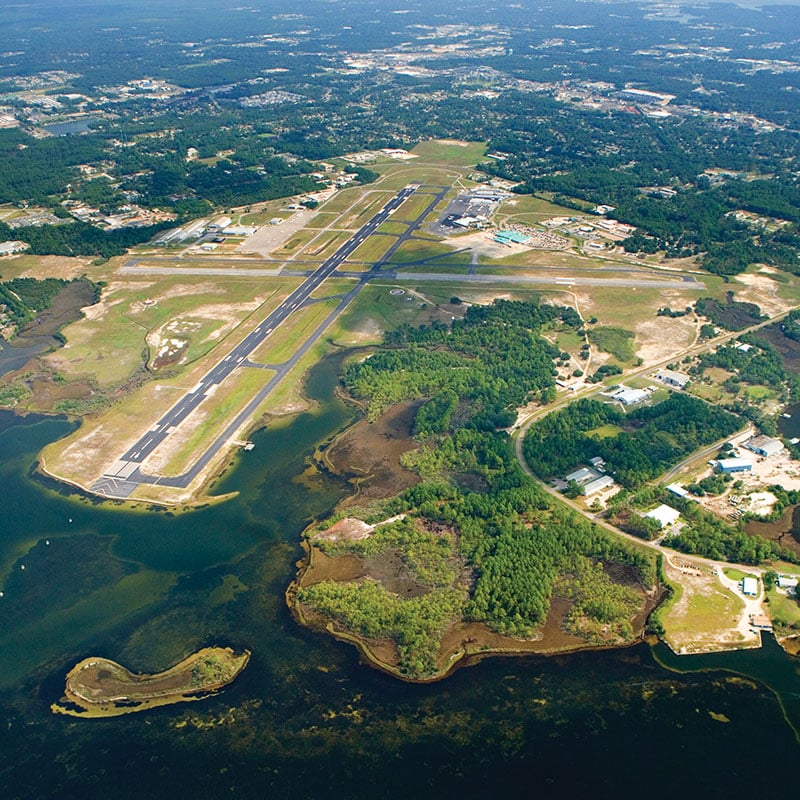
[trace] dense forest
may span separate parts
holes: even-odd
[[[537,332],[545,325],[575,325],[580,322],[571,310],[545,304],[498,301],[491,305],[471,307],[464,320],[449,326],[406,328],[387,336],[386,346],[362,363],[350,365],[344,383],[377,414],[390,403],[411,397],[426,398],[418,412],[414,430],[421,446],[407,455],[406,463],[424,478],[423,482],[372,510],[369,522],[405,514],[404,519],[378,529],[370,538],[354,542],[318,545],[332,555],[374,556],[391,549],[398,551],[421,589],[419,596],[403,599],[372,580],[341,584],[326,581],[300,591],[300,601],[370,639],[389,636],[396,640],[404,673],[415,678],[435,673],[440,636],[451,623],[462,619],[484,622],[493,630],[513,636],[529,637],[544,624],[554,595],[572,602],[566,628],[590,642],[621,642],[631,638],[631,619],[641,604],[640,592],[614,583],[601,565],[607,561],[635,566],[641,585],[649,585],[656,579],[652,557],[610,537],[606,532],[558,504],[523,473],[513,455],[507,434],[494,430],[501,417],[533,391],[538,395],[552,384],[552,354]],[[508,349],[527,351],[528,358],[505,359]]]
[[[417,416],[416,433],[423,438],[429,434],[442,433],[467,423],[476,428],[491,430],[512,424],[516,417],[516,408],[531,399],[550,400],[554,395],[554,360],[560,352],[538,334],[543,326],[557,324],[573,330],[579,328],[582,321],[572,308],[533,302],[523,303],[499,300],[488,306],[470,306],[463,319],[416,328],[404,327],[387,335],[386,346],[365,361],[349,366],[344,373],[344,383],[353,395],[367,400],[369,417],[374,418],[392,403],[410,399],[426,399]]]
[[[491,8],[468,2],[459,9],[459,29],[430,24],[439,12],[445,19],[453,9],[438,1],[388,16],[364,0],[346,0],[339,6],[315,1],[303,11],[314,22],[303,28],[291,15],[272,14],[269,8],[219,8],[196,2],[185,15],[151,2],[103,8],[104,27],[91,25],[92,1],[72,10],[56,29],[31,23],[37,10],[17,5],[0,8],[0,21],[9,38],[26,42],[12,58],[0,59],[0,87],[21,128],[0,131],[0,201],[56,206],[65,198],[90,198],[99,192],[80,165],[100,166],[109,183],[100,193],[106,209],[132,202],[189,216],[209,213],[209,203],[225,207],[307,191],[314,186],[310,162],[365,148],[404,146],[435,137],[481,140],[504,156],[480,165],[483,172],[521,182],[520,191],[541,193],[583,210],[610,203],[614,216],[639,228],[624,246],[633,253],[662,251],[669,256],[698,255],[706,270],[729,277],[758,262],[798,272],[800,185],[797,178],[800,112],[792,97],[800,88],[792,42],[800,35],[795,15],[739,9],[729,3],[693,8],[691,26],[628,2],[611,16],[601,3],[543,2],[532,15],[523,5],[504,8],[502,27]],[[611,102],[631,85],[674,96],[666,114],[654,115],[646,105]],[[78,111],[92,122],[91,134],[43,138],[38,127]],[[51,244],[56,252],[111,252],[111,245],[33,241],[38,253]],[[433,45],[442,49],[441,56],[413,75],[401,63]],[[128,85],[133,81],[166,81],[171,88],[166,94]],[[32,88],[57,105],[49,111],[23,90]],[[371,66],[353,70],[351,60],[365,59]],[[400,58],[397,70],[380,66]],[[564,19],[571,20],[569,37],[564,35]],[[673,58],[676,41],[685,57]],[[132,25],[141,35],[124,35]]]
[[[686,394],[675,393],[661,403],[640,407],[626,415],[616,407],[593,399],[582,399],[538,421],[530,427],[525,439],[523,451],[531,468],[544,479],[563,476],[594,457],[601,456],[606,463],[606,469],[623,486],[636,487],[655,478],[688,455],[704,446],[731,435],[744,426],[739,417]],[[619,426],[621,431],[612,436],[604,432],[592,433],[609,425]]]

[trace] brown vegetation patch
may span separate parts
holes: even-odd
[[[418,476],[401,466],[399,458],[402,454],[418,447],[411,434],[418,402],[409,402],[393,406],[374,422],[363,420],[350,428],[332,444],[324,456],[333,471],[347,476],[358,491],[342,505],[390,497],[419,482]]]

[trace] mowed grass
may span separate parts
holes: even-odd
[[[252,368],[240,368],[223,383],[219,385],[213,395],[206,399],[193,414],[197,414],[200,421],[192,427],[190,418],[178,429],[182,433],[191,431],[187,438],[177,447],[163,466],[157,470],[158,475],[177,476],[187,471],[198,457],[203,454],[236,415],[274,375],[274,371]]]
[[[311,229],[301,229],[291,235],[289,239],[280,247],[274,250],[275,255],[279,257],[282,256],[294,255],[302,251],[315,237],[319,235],[319,231]]]
[[[484,156],[486,152],[486,143],[464,142],[452,140],[430,140],[419,144],[410,151],[424,161],[464,166],[472,166],[478,163]]]
[[[365,241],[349,256],[348,261],[365,261],[371,263],[379,262],[391,246],[395,244],[397,240],[395,236],[377,235],[373,235]]]
[[[54,354],[69,378],[89,377],[101,387],[111,387],[125,382],[142,367],[148,354],[146,339],[148,332],[161,327],[168,321],[180,318],[199,319],[192,314],[204,306],[204,317],[212,314],[216,306],[220,311],[210,320],[204,319],[200,331],[190,336],[189,360],[200,357],[214,346],[214,341],[202,342],[216,329],[232,319],[237,325],[253,312],[252,300],[258,297],[265,306],[265,314],[279,303],[283,293],[292,289],[291,285],[280,285],[271,280],[254,281],[245,277],[226,280],[205,278],[195,279],[182,276],[161,281],[156,284],[134,282],[113,284],[105,290],[100,313],[95,313],[68,326],[64,331],[67,341],[66,345]],[[156,299],[155,305],[144,306],[145,299]]]
[[[544,219],[564,216],[571,217],[581,214],[574,210],[531,195],[519,195],[503,203],[498,211],[498,217],[503,218],[510,222],[515,221],[524,221],[538,222]]]
[[[326,212],[319,212],[306,223],[305,227],[307,228],[320,229],[325,228],[333,224],[339,215],[338,213],[325,211]]]
[[[402,222],[389,220],[383,223],[378,227],[377,232],[392,235],[401,235],[407,232],[409,226]]]
[[[611,424],[606,424],[606,425],[596,428],[587,432],[587,435],[593,438],[598,439],[613,438],[624,431],[621,427]]]
[[[400,264],[411,263],[425,259],[449,255],[453,253],[452,248],[432,241],[431,242],[413,239],[403,243],[391,257],[390,262]]]
[[[402,221],[415,222],[430,204],[434,199],[433,195],[416,192],[403,202],[401,206],[393,213],[392,218]]]
[[[323,259],[334,252],[351,237],[351,232],[335,231],[325,231],[320,233],[301,250],[298,255],[301,257],[307,257],[317,259]]]
[[[767,593],[770,614],[774,626],[781,632],[789,632],[796,633],[800,628],[800,605],[795,597],[771,588]]]
[[[288,360],[322,323],[325,319],[340,303],[340,299],[330,299],[317,302],[294,311],[289,318],[274,331],[267,339],[251,356],[250,360],[256,363],[271,365],[281,364]]]

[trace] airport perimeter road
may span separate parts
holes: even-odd
[[[173,483],[167,480],[146,475],[138,469],[148,456],[237,368],[245,366],[248,358],[288,316],[303,305],[317,288],[340,267],[350,254],[366,240],[409,197],[418,189],[417,183],[400,190],[391,200],[315,271],[274,311],[263,320],[233,351],[220,361],[189,391],[143,436],[93,484],[92,491],[105,496],[124,498],[129,496],[139,484]],[[175,485],[185,486],[195,477],[202,465],[195,464]],[[225,442],[217,440],[214,444],[214,452],[203,454],[206,463]],[[352,291],[334,312],[338,314],[356,293]],[[296,361],[312,342],[307,342],[291,361]],[[258,401],[262,400],[266,389],[271,389],[275,381],[271,381],[259,394]],[[288,369],[288,365],[279,372],[281,378]],[[420,215],[414,227],[425,217]]]

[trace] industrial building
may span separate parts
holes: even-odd
[[[605,475],[591,481],[583,486],[583,494],[587,497],[608,489],[615,485],[614,479],[610,475]]]
[[[767,457],[781,452],[784,448],[783,443],[778,439],[764,435],[759,435],[749,440],[743,444],[743,447],[760,456]]]
[[[565,480],[568,484],[574,482],[581,486],[600,477],[600,473],[588,467],[583,467],[565,476]]]
[[[683,389],[687,386],[691,379],[689,375],[668,369],[661,369],[655,374],[655,378],[665,384],[676,388]]]
[[[660,524],[661,528],[669,527],[675,524],[680,517],[680,513],[666,504],[662,504],[656,508],[646,513],[644,518],[654,519]]]
[[[0,244],[0,256],[6,256],[21,252],[28,249],[30,247],[29,243],[21,241],[6,241],[1,243]]]
[[[649,394],[646,390],[632,388],[621,386],[618,390],[608,395],[613,399],[618,401],[627,406],[635,405],[649,398]]]
[[[494,238],[496,242],[503,244],[525,244],[530,240],[530,236],[511,230],[496,231]]]
[[[728,458],[726,459],[719,459],[717,462],[717,467],[720,472],[726,474],[741,472],[748,472],[752,471],[752,461],[744,458]]]
[[[742,579],[741,584],[742,593],[747,596],[753,597],[757,597],[759,592],[758,585],[758,580],[754,577],[746,577]]]

